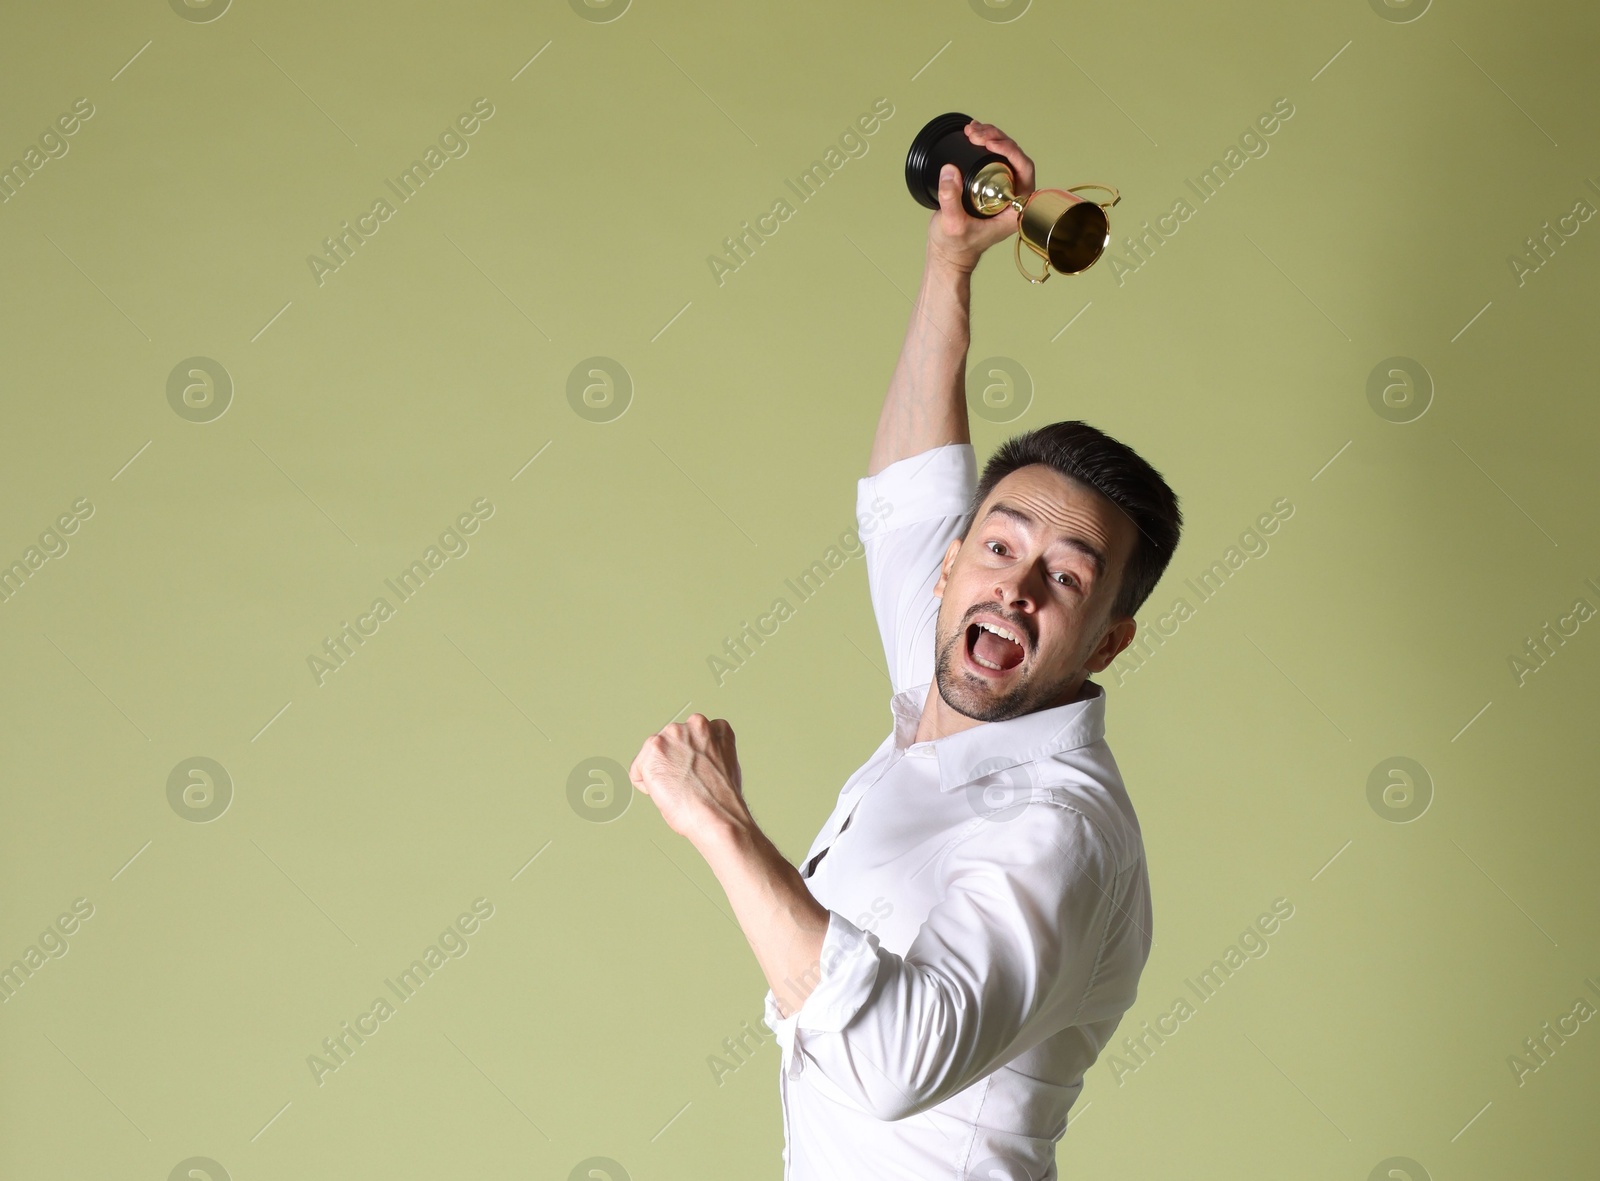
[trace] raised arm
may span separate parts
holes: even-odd
[[[970,337],[970,277],[985,249],[1016,231],[1018,216],[1013,208],[988,219],[970,217],[961,205],[959,172],[953,164],[940,171],[939,208],[930,218],[922,282],[913,307],[902,350],[887,391],[868,462],[867,475],[875,475],[894,462],[942,445],[970,442],[965,389],[965,366]],[[1019,198],[1034,190],[1034,164],[1009,137],[992,125],[974,122],[965,129],[970,141],[1003,155],[1011,162]]]

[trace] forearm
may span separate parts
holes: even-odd
[[[886,394],[868,464],[868,475],[874,475],[894,462],[942,445],[970,442],[965,387],[965,367],[970,338],[970,270],[946,260],[930,247],[903,346]]]
[[[813,898],[799,873],[751,820],[719,825],[714,833],[696,844],[723,888],[784,1017],[799,1009],[816,985],[820,972],[820,958],[830,912]]]

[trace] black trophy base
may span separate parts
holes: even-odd
[[[1011,167],[1005,157],[974,144],[965,135],[964,128],[973,119],[956,111],[933,118],[917,133],[906,157],[905,174],[908,190],[918,203],[930,209],[939,209],[938,190],[939,174],[944,163],[954,163],[962,174],[962,204],[970,216],[976,217],[993,216],[981,213],[971,202],[970,183],[973,176],[988,163],[997,162]]]

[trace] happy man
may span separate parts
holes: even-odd
[[[887,501],[885,525],[864,538],[868,583],[891,674],[893,731],[848,782],[799,868],[790,864],[750,817],[729,723],[694,714],[645,741],[629,776],[716,873],[770,986],[764,1005],[781,1050],[780,1091],[785,1118],[784,1178],[794,1181],[1056,1178],[1055,1148],[1089,1069],[1132,1003],[1151,944],[1151,904],[1140,826],[1104,736],[1105,690],[1091,680],[1134,638],[1135,618],[1175,551],[1182,523],[1177,497],[1153,468],[1126,446],[1082,422],[1056,422],[1004,442],[978,478],[964,395],[971,275],[985,250],[1017,230],[1015,211],[980,220],[963,212],[956,167],[946,164],[928,234],[924,275],[857,496],[858,516]],[[971,122],[967,138],[1009,159],[1022,196],[1033,190],[1033,162],[995,126]]]

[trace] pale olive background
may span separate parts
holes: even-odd
[[[733,722],[753,811],[789,857],[800,858],[846,778],[886,734],[888,686],[859,558],[802,605],[783,586],[852,527],[855,489],[917,285],[927,216],[904,191],[903,153],[925,119],[955,109],[1003,126],[1036,158],[1042,185],[1117,184],[1113,251],[1089,273],[1030,287],[1001,247],[976,272],[972,355],[1022,367],[1032,400],[1011,423],[973,418],[980,462],[1009,432],[1079,416],[1134,445],[1181,493],[1188,528],[1144,630],[1279,497],[1294,516],[1140,668],[1108,671],[1108,736],[1142,820],[1154,893],[1156,945],[1119,1037],[1154,1019],[1278,897],[1294,917],[1137,1072],[1095,1064],[1058,1153],[1063,1176],[1368,1178],[1499,1178],[1593,1171],[1600,1023],[1589,1022],[1520,1087],[1507,1058],[1600,980],[1594,722],[1600,618],[1518,685],[1507,659],[1600,579],[1593,474],[1599,221],[1588,221],[1519,287],[1507,257],[1600,186],[1595,11],[1575,4],[1027,5],[263,4],[129,5],[9,7],[0,46],[0,164],[17,158],[80,97],[96,112],[0,212],[5,428],[0,434],[0,560],[13,562],[80,496],[95,512],[0,611],[2,966],[81,897],[95,912],[0,1011],[0,1173],[20,1177],[222,1178],[567,1177],[582,1162],[613,1178],[779,1177],[782,1133],[773,1042],[719,1084],[707,1059],[759,1017],[765,984],[713,876],[642,797],[607,824],[569,801],[569,777],[591,758],[628,765],[645,736],[695,710]],[[306,261],[480,97],[496,112],[432,180],[320,287]],[[428,985],[319,1086],[306,1062],[479,897],[495,912]],[[319,687],[306,661],[481,496],[495,512],[427,585]],[[1390,356],[1420,363],[1435,389],[1420,419],[1389,422],[1367,400],[1368,374]],[[168,403],[168,375],[191,356],[219,363],[234,387],[224,415],[196,423]],[[1427,811],[1399,824],[1368,803],[1368,776],[1395,755],[1420,762],[1433,786]],[[1185,188],[1282,97],[1296,113],[1208,204]],[[168,775],[190,758],[215,759],[234,784],[228,809],[204,824],[169,802]],[[881,97],[894,113],[808,204],[785,188]],[[568,401],[569,374],[591,356],[619,364],[625,413],[593,422]],[[706,659],[782,594],[796,614],[721,686]],[[1186,196],[1199,208],[1136,274],[1114,277],[1121,239]],[[720,286],[707,259],[786,194],[797,212]]]

